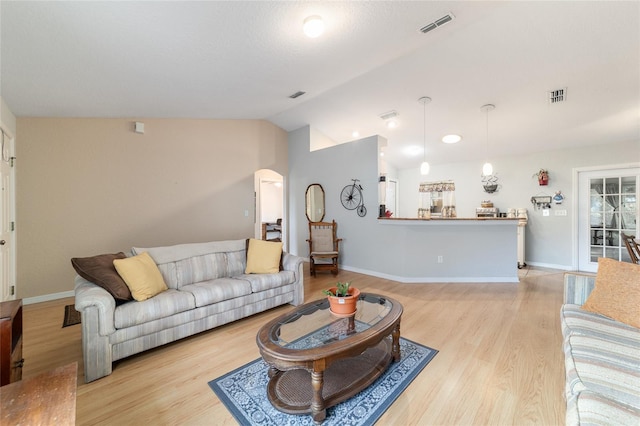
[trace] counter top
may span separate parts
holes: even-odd
[[[450,218],[432,217],[430,218],[378,218],[378,223],[392,225],[480,225],[515,225],[519,224],[520,220],[519,218],[455,218]]]

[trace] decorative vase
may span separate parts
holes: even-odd
[[[357,307],[357,303],[360,293],[359,289],[352,287],[350,287],[348,291],[348,296],[344,297],[331,296],[327,296],[330,306],[330,312],[334,315],[340,317],[347,317],[352,316],[355,314]],[[337,287],[333,287],[328,290],[335,294],[337,290]]]

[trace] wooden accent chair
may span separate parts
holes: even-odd
[[[309,247],[310,269],[311,275],[316,276],[316,270],[328,270],[334,275],[338,274],[339,243],[342,239],[337,238],[337,225],[334,219],[332,222],[309,222]]]
[[[627,249],[632,262],[639,265],[640,259],[640,247],[634,236],[624,234],[623,232],[620,232],[620,235]]]

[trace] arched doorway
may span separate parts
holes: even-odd
[[[286,250],[286,234],[284,177],[275,171],[268,169],[262,169],[255,172],[254,176],[256,212],[255,223],[255,239],[281,240]]]

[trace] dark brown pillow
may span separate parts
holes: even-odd
[[[72,265],[78,274],[85,279],[92,282],[108,291],[117,301],[129,301],[134,299],[128,287],[116,270],[113,264],[113,260],[118,259],[125,259],[126,255],[122,252],[114,254],[103,254],[91,257],[79,258],[71,258]]]

